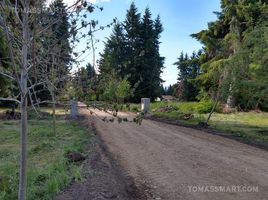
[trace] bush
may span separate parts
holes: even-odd
[[[210,100],[203,100],[201,101],[195,105],[195,111],[200,114],[204,114],[209,113],[212,109],[214,105],[214,102]],[[219,110],[218,109],[217,107],[215,111]]]
[[[172,107],[174,110],[179,111],[181,112],[179,113],[190,114],[204,114],[208,113],[212,110],[214,103],[212,100],[202,100],[199,102],[159,102],[153,103],[151,107],[153,112],[157,112],[158,111],[162,109],[160,108]],[[221,109],[219,107],[218,105],[215,111],[217,112]]]
[[[199,103],[195,102],[180,102],[179,105],[179,110],[183,113],[191,114],[189,113],[195,113],[195,106]]]

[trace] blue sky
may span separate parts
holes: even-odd
[[[211,12],[220,10],[220,0],[134,0],[135,3],[141,13],[143,13],[147,5],[150,9],[154,18],[159,14],[160,14],[164,30],[161,37],[160,54],[165,57],[165,68],[162,77],[165,81],[164,85],[167,85],[176,83],[178,71],[176,67],[173,64],[177,59],[181,51],[189,53],[196,51],[202,48],[201,44],[194,39],[190,37],[190,34],[198,32],[207,27],[207,23],[215,20],[216,16]],[[130,0],[89,0],[104,8],[103,12],[96,12],[89,16],[90,17],[98,20],[100,25],[104,25],[110,23],[115,16],[119,21],[123,21],[125,19],[126,11],[129,7],[132,1]],[[107,29],[96,33],[95,37],[101,41],[97,45],[97,58],[99,58],[99,53],[103,50],[105,38],[109,36],[111,32],[111,29]],[[88,62],[92,62],[92,56],[89,55],[84,58]]]

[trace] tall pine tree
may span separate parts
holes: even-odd
[[[147,7],[142,18],[134,3],[132,3],[127,13],[125,21],[121,25],[119,24],[115,25],[112,35],[110,36],[105,44],[104,52],[101,54],[101,58],[99,62],[100,75],[100,79],[111,74],[116,74],[121,79],[127,79],[134,91],[131,100],[138,103],[142,97],[147,97],[153,100],[161,94],[161,86],[162,80],[160,77],[163,68],[164,58],[160,56],[159,49],[159,43],[160,35],[163,30],[159,15],[156,20],[152,20],[151,13]]]
[[[237,0],[222,0],[221,5],[222,11],[217,13],[218,19],[214,22],[209,23],[208,29],[204,30],[192,35],[204,45],[204,51],[199,60],[201,64],[202,71],[201,75],[196,78],[204,95],[208,95],[213,98],[219,92],[221,101],[229,107],[236,106],[248,109],[265,108],[268,101],[266,97],[268,88],[261,84],[265,82],[262,75],[266,74],[267,62],[261,62],[266,59],[265,53],[266,45],[265,35],[268,33],[264,23],[267,19],[268,7],[267,0],[247,0],[243,1]]]
[[[192,57],[190,57],[182,52],[177,62],[173,64],[177,66],[179,72],[178,77],[178,84],[176,89],[176,93],[175,93],[178,98],[183,101],[195,101],[197,97],[199,90],[197,86],[195,85],[194,80],[200,73],[200,69],[199,58],[201,54],[201,50],[196,54],[194,51],[191,56]]]
[[[126,69],[126,64],[127,66],[126,59],[126,46],[125,48],[126,43],[122,25],[118,23],[114,25],[112,34],[111,35],[105,43],[105,48],[103,53],[101,53],[101,58],[99,61],[99,68],[100,74],[104,75],[108,75],[112,73],[110,72],[113,71],[121,78],[125,78],[126,74],[127,74]]]

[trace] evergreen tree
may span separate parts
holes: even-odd
[[[202,96],[209,96],[215,99],[216,94],[220,93],[221,101],[227,103],[226,106],[238,106],[242,108],[264,108],[268,100],[264,98],[266,89],[258,80],[263,80],[261,74],[252,73],[252,66],[258,66],[258,69],[262,69],[262,74],[266,74],[264,69],[267,67],[265,62],[260,64],[261,57],[265,58],[263,51],[255,50],[260,47],[265,49],[266,42],[265,35],[267,31],[264,24],[268,15],[268,6],[266,0],[254,1],[255,0],[238,1],[222,0],[221,5],[222,11],[217,13],[218,18],[215,22],[209,23],[208,29],[192,35],[192,36],[200,41],[204,46],[204,52],[199,59],[202,71],[201,75],[197,77],[196,81],[201,86]],[[258,60],[253,58],[258,54]],[[258,34],[253,30],[260,30]]]
[[[114,26],[112,34],[108,39],[105,44],[105,48],[103,54],[102,52],[101,57],[99,61],[99,70],[101,75],[109,75],[114,70],[119,77],[122,78],[127,75],[126,68],[126,49],[125,45],[126,45],[125,37],[123,32],[123,28],[121,24],[118,23],[114,25]]]
[[[87,77],[87,79],[92,80],[92,79],[96,78],[96,72],[93,66],[89,63],[86,65]]]
[[[188,55],[182,52],[177,62],[174,63],[177,67],[179,71],[178,78],[178,85],[176,89],[176,95],[180,100],[185,101],[195,101],[197,97],[199,91],[197,86],[194,84],[193,80],[198,76],[200,72],[199,57],[201,55],[201,51],[200,51],[196,54],[194,51],[191,56],[192,57],[188,57]]]
[[[3,73],[9,66],[9,57],[7,49],[6,41],[4,35],[0,29],[0,68]],[[10,91],[10,87],[12,87],[12,83],[11,83],[10,79],[1,74],[0,75],[0,96],[2,97],[6,97],[9,95]],[[0,103],[4,103],[6,102],[2,102]]]
[[[70,66],[72,59],[71,60],[71,55],[72,51],[71,50],[69,41],[70,35],[69,31],[70,25],[68,19],[68,14],[66,10],[66,6],[64,5],[63,0],[55,0],[51,6],[52,10],[56,10],[55,11],[51,17],[54,22],[57,19],[61,19],[52,25],[52,34],[53,34],[52,38],[50,38],[55,45],[54,44],[55,49],[52,49],[51,56],[56,53],[57,73],[57,77],[60,79],[67,75],[69,71],[71,66]],[[64,81],[61,82],[63,83],[59,83],[59,86],[63,86],[61,85],[64,84]]]
[[[267,20],[260,19],[259,25],[256,25],[254,29],[246,31],[243,39],[241,43],[241,48],[238,53],[234,55],[229,59],[228,66],[235,74],[236,80],[233,87],[237,98],[237,104],[240,108],[251,109],[257,109],[268,110],[268,105],[267,107],[268,99],[268,59],[267,55],[268,49],[268,25]],[[243,66],[243,68],[240,67]]]
[[[63,0],[55,0],[50,6],[51,11],[54,11],[50,14],[46,13],[42,15],[41,22],[42,28],[46,27],[50,22],[54,22],[41,35],[42,40],[37,39],[36,46],[39,46],[40,48],[36,50],[37,57],[42,59],[46,61],[46,65],[38,66],[36,75],[35,73],[31,74],[33,82],[38,79],[40,80],[48,78],[53,84],[57,89],[56,93],[58,94],[64,89],[71,67],[72,58],[71,55],[72,52],[69,41],[70,35],[69,29],[70,27],[66,6],[63,2]],[[44,86],[39,86],[35,89],[43,91],[39,94],[39,99],[44,100],[50,99],[51,93],[45,88],[41,88]]]
[[[141,71],[141,82],[138,89],[143,90],[143,92],[139,95],[138,93],[136,96],[139,100],[144,95],[149,97],[153,100],[160,95],[161,87],[161,83],[164,81],[160,77],[163,68],[163,64],[164,58],[160,56],[159,51],[159,40],[161,32],[163,31],[159,15],[154,22],[151,18],[151,13],[149,9],[150,8],[146,8],[141,24],[142,29],[141,30],[141,51],[140,60],[142,68]]]
[[[149,8],[146,9],[142,19],[134,3],[133,2],[127,12],[126,19],[121,25],[119,24],[115,25],[112,35],[110,36],[105,44],[104,52],[101,54],[101,58],[99,62],[100,76],[100,80],[115,72],[119,79],[127,79],[134,91],[131,101],[139,102],[141,97],[148,97],[153,100],[161,94],[161,86],[162,80],[160,77],[163,68],[164,58],[159,55],[159,43],[160,35],[163,30],[159,15],[156,20],[152,20]]]
[[[166,94],[165,88],[161,83],[161,85],[160,96],[161,94],[160,98],[161,96]]]
[[[142,68],[139,56],[142,54],[141,47],[141,40],[140,36],[141,32],[141,15],[142,14],[138,13],[138,10],[133,1],[128,11],[127,12],[125,21],[123,23],[124,28],[125,32],[126,42],[125,48],[126,46],[126,61],[127,59],[126,68],[126,75],[128,76],[128,80],[133,88],[138,86],[140,81],[141,81],[141,68]],[[138,91],[136,89],[134,97],[135,95],[136,96]],[[134,101],[138,101],[138,98],[134,98]]]
[[[97,75],[95,70],[91,64],[89,62],[85,67],[81,67],[75,74],[72,81],[72,87],[75,89],[74,96],[78,97],[80,101],[81,100],[84,101],[95,100],[96,96],[97,82]]]
[[[169,85],[166,89],[166,95],[173,95],[173,89],[172,85]]]

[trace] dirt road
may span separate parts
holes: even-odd
[[[184,200],[193,200],[197,199],[208,200],[233,200],[235,199],[264,200],[268,199],[268,152],[230,139],[206,133],[198,130],[176,126],[149,120],[144,120],[141,126],[131,123],[106,123],[97,117],[91,117],[100,137],[107,146],[108,150],[124,169],[127,175],[133,177],[138,188],[146,192],[147,199]],[[245,192],[243,187],[243,192],[229,192],[232,186],[249,186],[248,190],[253,190],[257,188],[259,192]],[[217,189],[212,186],[223,186],[227,192],[212,192]],[[110,116],[102,112],[96,112],[101,117]],[[210,188],[206,187],[200,188],[198,193],[195,186],[211,186]],[[80,112],[89,116],[89,111],[85,109]]]

